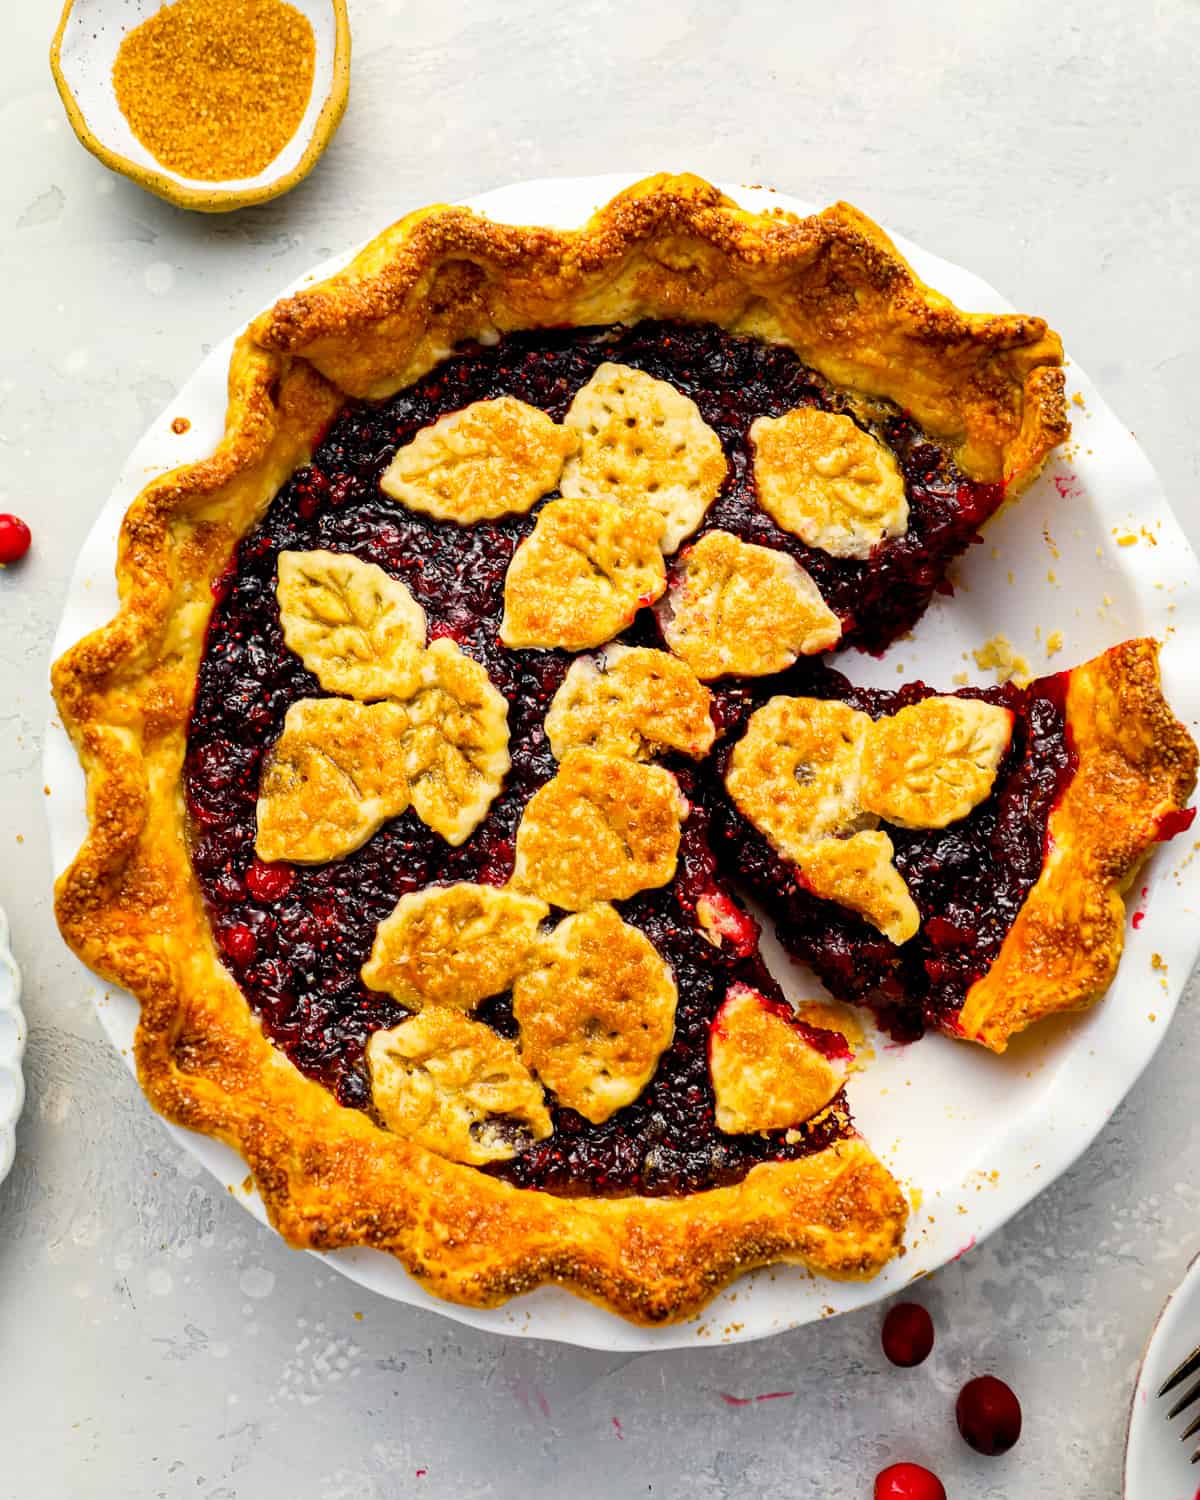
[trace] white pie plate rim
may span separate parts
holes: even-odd
[[[875,1060],[851,1084],[852,1107],[867,1139],[915,1194],[906,1253],[869,1284],[818,1281],[797,1267],[774,1267],[743,1278],[694,1318],[667,1328],[641,1329],[558,1288],[544,1288],[497,1309],[469,1309],[431,1297],[388,1255],[364,1248],[334,1252],[322,1258],[364,1287],[486,1330],[613,1350],[694,1347],[753,1339],[876,1302],[974,1247],[1068,1168],[1097,1135],[1158,1047],[1200,947],[1200,862],[1190,869],[1191,839],[1158,850],[1130,896],[1145,916],[1128,931],[1125,961],[1107,998],[1085,1016],[1047,1023],[1015,1043],[1003,1059],[935,1035],[906,1050],[877,1039]],[[1017,505],[1002,510],[955,572],[962,586],[953,602],[937,600],[910,640],[899,642],[879,661],[852,653],[837,663],[857,682],[895,685],[901,672],[946,685],[966,664],[973,682],[993,680],[964,659],[968,650],[1000,630],[1031,651],[1056,628],[1066,637],[1060,654],[1033,662],[1035,671],[1057,671],[1135,633],[1166,636],[1161,664],[1172,707],[1195,734],[1200,715],[1200,675],[1187,669],[1200,651],[1200,569],[1146,457],[1077,365],[1068,365],[1068,389],[1077,430],[1071,458],[1056,460]],[[109,617],[117,601],[112,576],[120,518],[143,485],[156,473],[208,455],[222,432],[231,336],[215,347],[132,452],[80,553],[54,645],[54,656]],[[521,182],[466,201],[470,206],[506,222],[571,225],[645,173]],[[69,740],[51,706],[44,758],[55,874],[68,865],[86,830],[82,775]],[[1011,311],[1011,305],[981,279],[897,236],[895,241],[925,281],[972,310]],[[169,1125],[173,1135],[262,1221],[266,1215],[256,1193],[242,1189],[247,1169],[230,1147]],[[89,974],[103,1026],[132,1069],[136,1003],[122,991],[100,987]],[[768,189],[731,186],[724,190],[745,205],[811,212],[813,206]],[[792,993],[815,992],[768,941],[766,951]],[[347,259],[339,255],[312,269],[292,290],[328,275]],[[181,414],[192,424],[181,436],[170,425]]]

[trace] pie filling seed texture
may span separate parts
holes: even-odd
[[[313,1153],[336,1153],[335,1210],[299,1176],[271,1209],[293,1242],[390,1247],[442,1294],[487,1305],[551,1278],[646,1322],[684,1315],[746,1266],[789,1257],[836,1276],[871,1276],[900,1249],[906,1210],[897,1186],[855,1131],[844,1089],[853,1054],[827,1008],[796,1014],[761,958],[748,893],[837,1000],[864,1006],[898,1040],[935,1028],[996,1050],[1045,1013],[1092,1003],[1110,983],[1122,942],[1121,886],[1153,843],[1185,823],[1196,751],[1161,699],[1154,643],[1136,641],[1028,687],[858,689],[829,659],[848,644],[877,652],[916,625],[951,563],[1064,434],[1057,338],[1038,323],[958,319],[951,374],[914,380],[911,402],[854,388],[855,359],[824,348],[813,323],[807,364],[789,323],[739,330],[735,276],[693,316],[688,275],[733,251],[715,239],[725,202],[693,179],[654,179],[626,197],[675,218],[665,241],[620,199],[603,212],[591,272],[612,284],[545,312],[525,328],[512,312],[405,365],[346,284],[314,289],[255,337],[287,341],[297,362],[276,401],[297,403],[295,458],[236,521],[234,556],[212,564],[212,614],[196,659],[190,714],[181,726],[186,850],[232,999],[294,1068],[264,1084]],[[897,367],[941,355],[906,345],[861,252],[867,221],[841,222],[805,231],[840,243]],[[178,1119],[202,1121],[186,1081],[210,1054],[190,1010],[151,1096]],[[476,221],[505,255],[478,256],[482,281],[520,265],[557,289],[546,239]],[[438,210],[423,229],[397,228],[387,254],[419,256],[449,214],[455,266],[474,265],[460,210]],[[1005,418],[927,404],[956,383],[1000,412],[1026,411],[998,448]],[[761,257],[788,265],[782,223],[729,217],[730,235],[763,234]],[[1006,354],[971,383],[958,372],[994,322]],[[460,1228],[485,1203],[497,1228],[494,1246]],[[78,718],[69,658],[55,678],[68,722]],[[761,288],[745,294],[756,307],[805,311]],[[875,247],[897,277],[909,274],[881,234]],[[59,917],[78,940],[68,874]],[[438,1227],[418,1244],[410,1201]],[[636,1269],[623,1258],[643,1234],[649,1259]],[[685,1206],[700,1194],[711,1236]],[[119,960],[99,964],[138,989]],[[212,1086],[237,1093],[236,1068]]]

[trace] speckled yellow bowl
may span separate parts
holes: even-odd
[[[223,212],[262,202],[285,193],[305,177],[329,143],[343,115],[349,91],[350,37],[345,0],[288,0],[312,25],[316,48],[313,91],[299,129],[275,159],[256,177],[212,182],[186,177],[160,164],[134,136],[116,100],[112,79],[113,64],[123,37],[160,9],[162,0],[66,0],[50,53],[52,72],[72,126],[81,143],[104,164],[149,191],[181,207],[207,212]]]

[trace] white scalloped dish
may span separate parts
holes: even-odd
[[[20,1004],[21,975],[11,950],[8,919],[0,908],[0,1182],[6,1177],[13,1163],[16,1146],[16,1126],[22,1110],[25,1094],[22,1067],[26,1036],[26,1024]]]
[[[1160,1043],[1200,944],[1198,863],[1189,867],[1193,841],[1182,838],[1156,852],[1131,895],[1132,918],[1123,965],[1107,998],[1086,1016],[1042,1025],[997,1057],[934,1034],[905,1049],[875,1038],[874,1059],[849,1085],[854,1117],[887,1166],[916,1193],[905,1255],[869,1284],[818,1282],[798,1268],[778,1267],[745,1277],[691,1321],[659,1329],[642,1329],[551,1287],[491,1311],[435,1301],[390,1257],[363,1248],[326,1256],[337,1269],[380,1293],[486,1329],[613,1349],[649,1349],[756,1338],[877,1301],[969,1249],[1055,1179],[1095,1137]],[[1076,441],[1019,500],[988,524],[985,542],[955,566],[956,598],[936,601],[910,639],[899,641],[880,661],[852,652],[837,663],[856,683],[890,686],[914,677],[947,684],[967,667],[973,681],[987,683],[970,652],[1002,632],[1039,673],[1082,662],[1118,641],[1144,633],[1165,639],[1161,662],[1167,698],[1193,733],[1200,714],[1200,681],[1191,666],[1200,647],[1200,571],[1142,451],[1074,364],[1067,371]],[[222,433],[230,339],[218,345],[132,455],[81,553],[54,654],[106,620],[116,607],[113,567],[120,517],[149,477],[211,453]],[[505,222],[575,225],[635,179],[633,175],[520,184],[470,201],[469,206]],[[82,779],[70,741],[53,718],[47,738],[46,768],[55,870],[70,862],[86,830]],[[964,308],[996,312],[1012,310],[986,283],[902,240],[896,241],[919,275]],[[246,1166],[227,1147],[178,1130],[176,1136],[261,1218],[261,1203],[241,1190]],[[137,1005],[127,995],[110,990],[101,1001],[100,1016],[114,1043],[131,1059]],[[798,1000],[818,992],[768,941],[763,952],[787,991]],[[811,212],[810,206],[762,189],[724,189],[748,207]],[[305,284],[341,266],[341,257],[314,270]],[[192,424],[181,436],[171,426],[179,416]]]

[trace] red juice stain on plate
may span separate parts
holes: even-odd
[[[1196,806],[1184,809],[1173,809],[1162,815],[1158,821],[1155,836],[1156,841],[1165,842],[1179,834],[1190,829],[1196,817],[1197,811]]]

